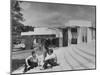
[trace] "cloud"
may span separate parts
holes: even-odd
[[[21,8],[23,8],[25,10],[29,9],[31,7],[31,3],[25,2],[24,2],[20,4]]]
[[[75,5],[77,6],[73,5],[66,4],[62,5],[64,4],[47,3],[43,3],[33,2],[34,3],[28,2],[24,2],[22,5],[22,6],[24,9],[23,14],[26,20],[26,21],[23,23],[27,25],[38,26],[47,26],[45,25],[49,26],[58,25],[58,26],[63,25],[70,20],[76,19],[87,20],[94,22],[95,22],[95,8],[92,6],[81,6]]]

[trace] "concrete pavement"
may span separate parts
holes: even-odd
[[[32,69],[26,73],[42,72],[52,71],[56,71],[67,70],[71,70],[86,69],[95,69],[95,41],[93,41],[87,44],[83,43],[85,44],[73,45],[72,45],[68,47],[61,47],[54,50],[54,51],[57,56],[58,63],[61,65],[51,68],[53,69],[41,70],[37,69],[39,68],[33,69]],[[13,73],[22,73],[23,67],[20,67],[20,68],[14,71]],[[25,53],[24,54],[25,56]]]

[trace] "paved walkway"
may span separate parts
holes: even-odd
[[[58,63],[61,65],[51,68],[53,69],[42,70],[37,69],[39,68],[33,69],[32,69],[26,73],[42,72],[52,71],[56,71],[67,70],[71,70],[86,69],[94,69],[95,67],[95,41],[93,41],[87,44],[72,45],[68,47],[61,47],[53,51],[56,53],[58,59]],[[23,67],[20,67],[19,69],[13,72],[14,73],[22,73],[23,69]]]

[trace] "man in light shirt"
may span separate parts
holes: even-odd
[[[25,63],[25,67],[24,72],[26,72],[31,69],[33,69],[33,68],[38,66],[38,57],[37,59],[35,51],[32,51],[32,55],[26,58]]]
[[[54,54],[52,49],[49,49],[48,52],[47,56],[45,58],[43,68],[46,69],[48,68],[48,63],[50,66],[51,67],[58,65],[57,62],[57,58],[56,54]]]

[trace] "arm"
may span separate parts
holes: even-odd
[[[28,59],[27,57],[25,61],[27,66],[28,68],[29,66],[28,61],[30,58],[29,56]]]
[[[56,58],[56,56],[57,55],[53,54],[48,56],[44,59],[46,60],[53,59],[51,58]]]

